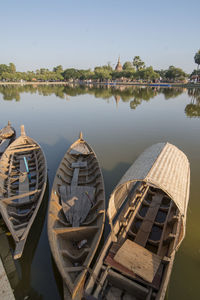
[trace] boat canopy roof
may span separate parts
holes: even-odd
[[[169,143],[158,143],[146,149],[137,159],[124,175],[112,193],[109,202],[107,214],[111,223],[116,214],[126,198],[134,182],[144,182],[148,185],[153,186],[162,190],[172,199],[178,208],[182,216],[183,224],[183,239],[186,219],[186,215],[189,198],[190,178],[190,169],[189,162],[185,154],[175,146]]]

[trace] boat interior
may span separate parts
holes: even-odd
[[[115,241],[110,243],[106,254],[92,294],[97,299],[157,299],[156,297],[163,284],[163,280],[167,275],[169,264],[171,260],[171,254],[176,246],[178,237],[180,232],[180,214],[178,209],[172,200],[161,190],[155,187],[150,186],[141,181],[137,187],[133,184],[126,200],[126,205],[121,212],[113,226]]]
[[[59,251],[59,255],[61,254],[63,270],[68,273],[71,283],[75,286],[79,279],[82,272],[86,272],[87,266],[91,259],[91,254],[97,246],[102,230],[102,225],[105,216],[104,197],[104,187],[101,173],[97,159],[95,155],[83,141],[81,146],[79,143],[71,147],[62,160],[57,172],[56,183],[53,188],[51,199],[52,202],[50,214],[50,218],[54,220],[53,228]]]
[[[4,164],[4,174],[3,188],[5,191],[1,204],[2,212],[7,216],[9,228],[14,235],[15,240],[18,241],[24,233],[37,205],[39,199],[38,195],[44,185],[45,177],[45,165],[43,153],[38,146],[33,147],[32,145],[26,144],[22,145],[10,145],[9,155],[4,156],[4,161],[2,158],[1,164]]]

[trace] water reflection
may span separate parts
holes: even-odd
[[[39,95],[46,96],[55,95],[60,98],[65,99],[70,99],[67,97],[72,97],[80,95],[87,94],[93,95],[97,98],[109,99],[114,96],[118,103],[120,98],[123,102],[136,101],[142,100],[147,101],[153,98],[159,94],[164,94],[165,99],[174,98],[183,93],[184,89],[182,88],[173,88],[153,87],[131,86],[126,86],[90,85],[75,85],[71,84],[65,85],[55,85],[5,85],[0,86],[0,92],[3,96],[3,99],[7,101],[13,100],[20,101],[20,94],[25,93],[38,93]]]
[[[73,97],[81,95],[88,94],[92,95],[96,98],[109,99],[114,97],[117,107],[121,99],[122,102],[129,102],[130,108],[135,110],[143,101],[148,101],[153,98],[160,94],[164,95],[164,99],[166,100],[177,97],[183,93],[183,92],[187,92],[189,97],[191,98],[191,103],[185,107],[185,114],[189,117],[200,117],[200,89],[196,88],[191,88],[187,89],[179,87],[168,88],[166,87],[151,87],[133,86],[129,86],[89,85],[72,85],[74,84],[58,85],[53,84],[51,85],[36,85],[4,85],[0,86],[0,93],[2,94],[5,101],[9,101],[13,100],[20,101],[20,95],[23,93],[40,94],[38,95],[47,96],[54,95],[62,99],[70,100],[70,97]]]
[[[200,89],[196,88],[190,88],[189,87],[188,92],[189,97],[190,95],[191,103],[186,106],[185,111],[186,115],[191,118],[194,117],[200,117]]]
[[[142,151],[154,143],[167,141],[176,145],[186,153],[191,164],[191,198],[189,204],[187,226],[187,234],[182,246],[176,257],[169,289],[169,299],[196,299],[198,294],[199,280],[199,214],[200,207],[199,196],[200,158],[199,154],[200,144],[199,135],[200,123],[196,120],[187,118],[200,115],[188,112],[188,104],[198,110],[200,89],[167,88],[133,86],[103,86],[46,85],[16,86],[0,86],[1,123],[2,128],[9,118],[16,129],[24,122],[28,134],[40,143],[46,155],[48,166],[49,187],[51,188],[56,170],[64,154],[70,145],[76,138],[81,129],[86,139],[94,148],[102,168],[104,179],[107,201],[112,190],[124,173]],[[14,285],[17,300],[29,296],[29,299],[40,299],[47,300],[62,299],[62,280],[52,259],[47,236],[47,229],[44,209],[39,215],[35,223],[22,260],[15,262],[17,274]],[[109,228],[106,222],[104,238],[105,238]]]

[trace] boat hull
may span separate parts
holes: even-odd
[[[57,170],[52,188],[48,214],[48,234],[51,250],[55,261],[63,280],[65,294],[65,298],[80,299],[82,294],[86,275],[89,269],[92,260],[96,251],[102,235],[105,218],[105,196],[103,178],[96,155],[90,146],[81,138],[74,143],[65,154]]]

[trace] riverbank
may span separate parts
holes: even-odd
[[[23,86],[24,85],[77,85],[81,84],[82,85],[98,85],[117,86],[140,86],[159,87],[174,87],[193,88],[200,88],[200,83],[163,83],[165,82],[159,83],[154,83],[134,82],[88,82],[84,81],[66,82],[61,81],[59,82],[45,82],[38,81],[34,82],[0,82],[0,86],[17,85]]]

